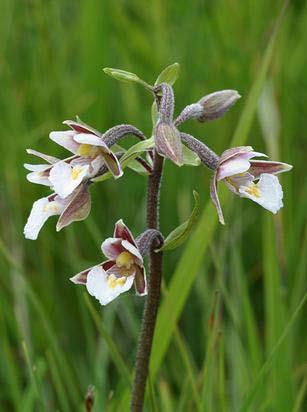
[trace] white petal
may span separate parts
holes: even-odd
[[[247,160],[252,159],[254,157],[269,157],[265,154],[260,152],[257,152],[253,151],[248,153],[244,153],[240,155],[237,155]]]
[[[44,160],[50,164],[53,164],[60,160],[59,159],[53,156],[47,155],[45,154],[32,149],[26,149],[27,153],[38,157]]]
[[[47,176],[42,174],[42,172],[38,172],[34,171],[35,172],[28,173],[26,177],[29,182],[37,184],[41,184],[47,186],[51,186],[51,185],[48,174]]]
[[[64,162],[59,162],[54,166],[50,172],[49,179],[55,191],[60,197],[65,198],[70,195],[77,186],[81,183],[88,173],[89,165],[77,166],[72,166]]]
[[[250,172],[246,172],[244,173],[235,175],[225,179],[223,181],[227,186],[233,193],[238,194],[239,190],[240,187],[244,186],[248,186],[255,180],[254,176],[249,173]]]
[[[90,167],[90,177],[95,177],[100,169],[105,163],[103,158],[101,155],[97,155],[91,162]]]
[[[49,168],[50,168],[50,164],[29,164],[25,163],[24,165],[25,169],[31,171],[35,171],[39,172],[44,171]]]
[[[32,209],[27,222],[24,228],[24,234],[27,239],[31,239],[33,240],[37,239],[38,234],[44,224],[50,216],[55,215],[59,215],[62,210],[62,205],[56,201],[49,201],[47,197],[38,200],[33,203]]]
[[[121,243],[121,239],[117,238],[110,238],[112,237],[105,239],[102,244],[101,247],[103,253],[107,258],[115,261],[119,254],[123,252],[124,250]]]
[[[122,242],[122,246],[133,255],[137,258],[138,262],[136,262],[140,265],[144,264],[143,263],[143,259],[138,249],[132,244],[128,241],[127,240],[123,240]]]
[[[210,187],[210,195],[213,202],[216,208],[218,215],[219,218],[219,222],[224,225],[225,225],[225,221],[224,218],[223,213],[220,202],[217,189],[217,174],[215,173],[212,178],[211,180]]]
[[[82,144],[88,144],[92,146],[98,146],[106,148],[109,152],[109,150],[106,144],[101,138],[97,136],[92,134],[83,133],[79,133],[75,135],[74,140],[79,143]]]
[[[78,143],[74,140],[75,132],[71,130],[67,131],[60,131],[50,132],[49,136],[51,140],[65,148],[71,152],[75,154],[77,154],[80,144]]]
[[[117,297],[122,293],[128,290],[133,286],[134,276],[130,276],[125,278],[116,279],[115,276],[111,275],[108,276],[101,266],[96,266],[88,273],[86,286],[89,293],[93,296],[99,301],[101,305],[106,305]]]
[[[240,187],[239,192],[241,193],[242,197],[246,197],[254,201],[273,213],[276,214],[283,205],[282,198],[283,200],[283,191],[278,179],[275,175],[267,174],[262,174],[257,184],[252,183],[248,186],[244,186]]]
[[[229,177],[237,174],[246,172],[250,167],[250,162],[247,160],[243,158],[239,157],[237,157],[224,162],[218,167],[217,178],[218,181],[227,177]]]

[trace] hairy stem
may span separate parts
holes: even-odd
[[[198,155],[201,160],[203,164],[212,170],[216,170],[218,166],[219,160],[219,158],[216,153],[211,150],[210,148],[200,141],[192,136],[186,133],[180,133],[180,134],[182,141],[186,143],[188,147]]]
[[[137,239],[136,238],[136,243],[140,252],[141,256],[146,256],[150,250],[153,244],[155,249],[155,250],[162,247],[163,243],[164,240],[162,235],[158,230],[154,229],[147,229],[146,231],[139,235]]]
[[[127,124],[122,124],[113,127],[106,131],[101,137],[108,147],[112,146],[125,136],[130,134],[135,136],[139,138],[141,140],[146,140],[146,136],[144,135],[142,131],[131,125]]]
[[[150,273],[148,285],[148,295],[145,303],[139,340],[136,359],[135,374],[132,392],[131,409],[132,412],[139,412],[143,411],[144,399],[147,379],[149,371],[149,363],[156,320],[160,296],[160,292],[162,272],[162,252],[154,253],[155,242],[152,242],[149,255],[149,269]],[[147,200],[147,223],[149,229],[159,229],[159,196],[163,165],[163,158],[155,151],[154,156],[153,171],[149,178]]]

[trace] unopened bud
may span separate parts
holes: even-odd
[[[169,159],[179,166],[182,166],[183,163],[182,146],[180,134],[176,127],[172,124],[165,123],[161,122],[158,122],[155,132],[155,144],[157,152],[161,155]]]
[[[241,97],[236,90],[225,90],[221,91],[215,92],[206,96],[199,100],[197,104],[202,108],[202,112],[197,116],[196,116],[199,121],[202,122],[213,120],[222,117],[226,111],[228,111],[235,102]]]

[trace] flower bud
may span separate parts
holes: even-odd
[[[222,91],[215,92],[206,96],[199,100],[198,105],[202,107],[202,112],[196,118],[201,122],[213,120],[222,117],[226,111],[228,111],[233,104],[241,97],[236,90],[224,90]]]
[[[179,131],[177,129],[174,125],[162,122],[158,122],[155,132],[155,143],[157,152],[161,155],[169,159],[179,166],[182,166],[183,162],[182,145]]]

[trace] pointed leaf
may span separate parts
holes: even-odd
[[[199,194],[195,191],[193,191],[193,195],[195,200],[195,204],[191,215],[188,220],[176,228],[169,234],[165,240],[163,246],[157,251],[167,250],[171,250],[176,248],[180,246],[188,237],[192,231],[197,220],[199,214],[200,206]]]
[[[151,86],[143,80],[141,79],[135,74],[131,72],[125,71],[120,69],[110,68],[104,68],[103,71],[110,76],[116,79],[117,80],[127,83],[136,83],[140,84],[148,90],[152,91],[152,86]]]
[[[130,147],[125,153],[121,159],[121,164],[127,164],[127,160],[133,159],[135,158],[142,153],[154,147],[154,139],[152,136],[151,138],[141,141]]]
[[[123,169],[130,164],[132,160],[133,160],[145,151],[146,151],[154,147],[154,138],[152,137],[149,139],[147,139],[139,142],[129,148],[124,154],[120,160],[120,162],[122,169]],[[112,177],[112,173],[108,172],[104,174],[95,178],[91,179],[92,182],[99,182],[104,181]],[[120,147],[117,144],[116,147]]]
[[[180,67],[179,63],[174,63],[174,64],[167,66],[159,75],[155,83],[155,85],[157,85],[163,83],[168,83],[169,85],[173,85],[176,81],[179,75]]]
[[[126,166],[132,170],[137,173],[145,176],[149,174],[148,170],[137,160],[135,159],[133,159],[129,161]]]
[[[148,169],[137,159],[133,159],[127,163],[126,167],[130,168],[131,169],[137,173],[143,175],[148,175],[149,173]],[[121,152],[125,153],[127,150],[121,146],[117,144],[116,144],[112,146],[112,150],[114,153],[117,152]],[[146,162],[144,159],[142,160],[145,162]]]
[[[183,148],[183,164],[191,166],[199,166],[201,163],[201,161],[198,155],[187,147],[183,145],[182,150]]]

